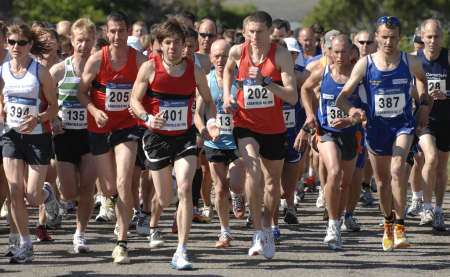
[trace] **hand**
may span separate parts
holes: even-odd
[[[206,128],[208,132],[210,138],[214,141],[218,140],[218,139],[220,135],[220,128],[214,118],[214,122],[210,123],[209,124],[209,119]]]
[[[308,114],[305,121],[304,126],[306,126],[310,129],[317,129],[318,127],[318,125],[316,117],[314,114]]]
[[[249,69],[248,74],[248,78],[253,79],[255,79],[257,85],[261,85],[263,78],[260,71],[258,67],[252,66]]]
[[[348,112],[348,117],[353,118],[357,120],[357,122],[360,122],[364,128],[366,128],[365,127],[367,123],[367,118],[364,110],[363,110],[359,108],[351,107]]]
[[[32,131],[37,125],[38,124],[38,120],[36,116],[28,115],[27,115],[21,124],[18,129],[20,133],[28,133]]]
[[[98,109],[96,109],[92,116],[94,117],[96,124],[99,128],[101,128],[105,127],[109,119],[106,113],[105,112]]]
[[[435,89],[436,90],[433,90],[429,93],[430,95],[433,99],[434,100],[446,100],[447,98],[447,97],[446,93],[443,92],[439,90]]]
[[[136,115],[130,105],[128,108],[128,111],[132,117],[136,119],[137,117],[137,115]]]
[[[299,133],[295,139],[293,147],[296,151],[303,152],[305,151],[308,144],[308,138],[309,134],[302,129]]]
[[[343,118],[338,118],[332,121],[331,123],[331,127],[335,128],[340,129],[346,128],[351,126],[354,124],[355,120],[353,117],[347,117]]]
[[[55,117],[55,119],[53,119],[51,123],[52,129],[52,134],[55,136],[61,134],[65,133],[64,132],[62,120],[58,117]]]
[[[203,140],[212,140],[212,138],[209,133],[206,127],[205,127],[200,131],[200,135]]]
[[[144,123],[149,127],[153,129],[160,129],[164,127],[166,122],[166,120],[164,117],[165,110],[161,111],[155,115],[153,116],[149,115],[149,120],[148,120]]]
[[[230,114],[234,112],[236,108],[237,104],[233,97],[224,97],[223,99],[223,103],[222,107],[225,113],[230,113]]]

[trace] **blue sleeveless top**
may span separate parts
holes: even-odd
[[[345,112],[336,106],[336,101],[337,97],[340,93],[345,84],[346,83],[341,84],[336,82],[332,77],[331,71],[329,65],[327,65],[324,71],[320,88],[320,92],[319,107],[317,113],[317,117],[321,128],[327,131],[339,133],[346,132],[353,132],[356,130],[354,125],[346,128],[340,129],[331,127],[331,122],[339,118],[343,118],[348,116]],[[360,107],[360,99],[357,92],[359,90],[355,89],[355,91],[350,95],[348,99],[353,107]]]
[[[212,98],[216,106],[217,114],[217,121],[221,126],[220,130],[220,134],[219,139],[215,141],[205,140],[204,145],[211,148],[225,150],[229,150],[237,148],[234,138],[232,134],[233,130],[233,118],[232,114],[226,114],[223,110],[223,90],[219,87],[215,73],[215,69],[211,69],[210,73],[208,75],[208,85],[210,89]],[[238,88],[236,80],[232,83],[231,93],[233,98],[235,99]]]

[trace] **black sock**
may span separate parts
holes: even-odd
[[[405,225],[404,220],[405,219],[395,219],[395,224],[402,225],[404,226]]]
[[[112,199],[113,203],[117,203],[118,195],[119,194],[116,194],[111,196],[111,201]]]
[[[116,244],[126,249],[127,249],[127,241],[125,240],[118,240]]]
[[[203,176],[202,169],[200,168],[196,170],[193,180],[192,187],[192,192],[193,206],[198,208],[199,204],[199,200],[201,196],[201,186],[203,178]]]
[[[386,215],[384,216],[385,222],[386,223],[392,224],[394,221],[394,215],[392,212],[390,215],[386,216]]]
[[[370,184],[368,183],[362,182],[362,187],[365,191],[366,190],[370,189]]]

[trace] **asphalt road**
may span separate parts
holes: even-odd
[[[50,232],[55,242],[45,244],[36,242],[34,246],[35,254],[33,263],[25,265],[10,265],[5,257],[0,257],[0,276],[158,276],[186,275],[197,276],[278,276],[418,276],[450,276],[450,241],[449,232],[439,233],[432,232],[430,227],[418,227],[418,218],[407,220],[408,234],[412,247],[408,249],[386,253],[381,250],[382,229],[378,225],[380,218],[377,208],[358,208],[356,213],[362,226],[362,231],[355,233],[343,233],[344,250],[339,252],[330,251],[322,242],[325,232],[325,224],[322,220],[322,211],[314,206],[316,194],[308,194],[299,207],[300,224],[295,226],[281,224],[282,242],[277,248],[277,252],[273,260],[267,260],[262,256],[250,257],[246,254],[250,245],[253,232],[245,227],[245,221],[233,219],[231,223],[232,233],[235,239],[232,243],[232,247],[226,250],[215,249],[214,245],[219,228],[217,216],[211,224],[194,224],[188,249],[196,270],[185,272],[181,272],[170,269],[168,265],[176,246],[176,238],[170,231],[173,208],[163,214],[162,225],[166,243],[162,248],[150,250],[146,238],[132,234],[129,243],[132,265],[114,265],[110,256],[114,246],[113,223],[101,224],[93,222],[89,225],[88,240],[92,253],[77,255],[72,252],[72,234],[74,230],[74,216],[70,215],[59,230]],[[0,252],[4,253],[7,246],[7,227],[3,218],[0,222]],[[32,223],[36,222],[35,213],[32,218]],[[444,206],[447,213],[449,206]]]

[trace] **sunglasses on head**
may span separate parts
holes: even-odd
[[[364,45],[364,44],[369,45],[373,43],[373,41],[369,40],[367,41],[358,41],[359,44]]]
[[[394,16],[381,16],[377,21],[377,25],[386,25],[389,27],[400,27],[400,22],[398,18]]]
[[[16,40],[8,39],[7,41],[9,45],[13,46],[16,45],[16,44],[20,46],[24,46],[28,44],[29,42],[26,40]]]
[[[205,37],[212,38],[213,38],[217,35],[210,33],[199,33],[199,35],[203,38],[207,38]]]

